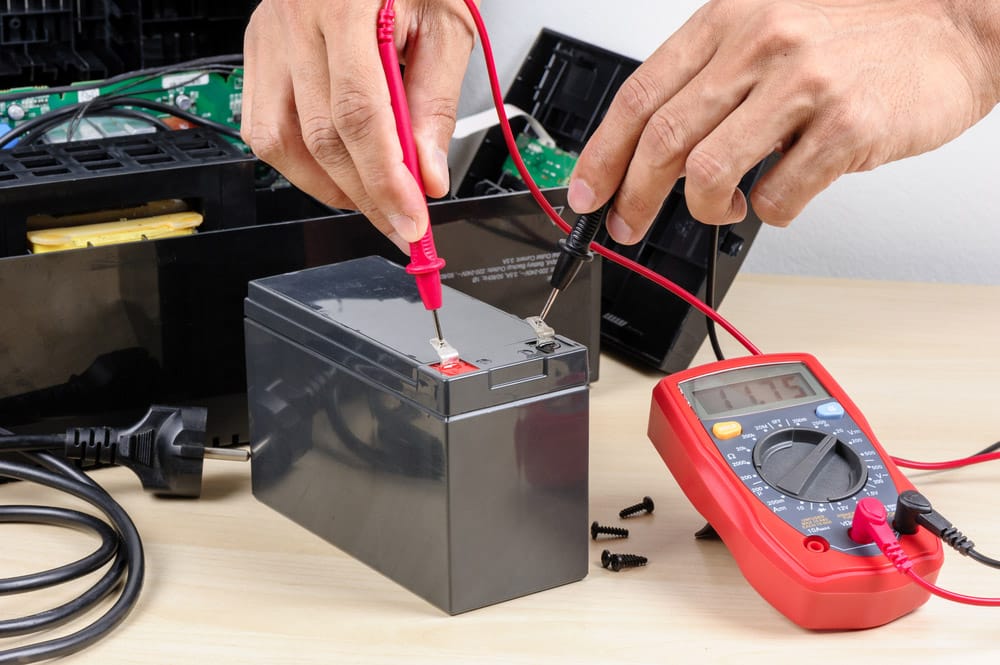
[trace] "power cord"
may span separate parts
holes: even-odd
[[[198,407],[184,408],[153,406],[137,424],[127,429],[105,428],[73,428],[59,435],[18,435],[0,429],[0,452],[20,451],[27,459],[28,464],[0,460],[0,477],[32,482],[67,493],[96,507],[108,519],[104,521],[81,511],[53,507],[12,505],[0,506],[0,523],[30,523],[69,527],[96,533],[102,542],[94,552],[74,562],[42,572],[0,580],[0,594],[25,592],[60,584],[89,574],[111,562],[109,569],[90,588],[64,605],[28,616],[0,621],[0,638],[29,634],[57,627],[84,614],[103,598],[119,593],[113,605],[95,621],[70,635],[0,651],[0,665],[31,663],[72,654],[96,642],[123,621],[134,606],[142,587],[144,575],[143,547],[139,533],[125,510],[98,484],[68,460],[121,464],[137,474],[144,488],[160,496],[199,497],[204,458],[248,460],[247,451],[204,447],[206,410]]]

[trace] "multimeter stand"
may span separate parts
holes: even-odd
[[[814,357],[802,353],[754,356],[717,362],[677,373],[662,379],[654,390],[649,426],[649,437],[687,497],[727,545],[747,580],[768,602],[798,625],[812,629],[857,629],[883,625],[919,607],[930,595],[898,572],[873,544],[857,544],[847,535],[859,500],[873,496],[892,513],[899,493],[912,487],[876,440],[860,411]],[[899,540],[919,576],[934,582],[944,557],[939,540],[922,530]]]

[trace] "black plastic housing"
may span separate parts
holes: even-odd
[[[129,71],[210,56],[242,52],[243,31],[258,0],[18,0],[0,5],[0,89],[37,85],[55,85],[103,78]]]
[[[136,421],[151,403],[197,405],[209,407],[208,441],[223,443],[248,440],[242,306],[250,280],[376,253],[403,264],[407,259],[359,213],[267,224],[236,213],[242,201],[233,196],[217,228],[190,236],[33,255],[0,256],[0,298],[11,314],[0,321],[0,423],[20,433],[57,431],[66,427],[100,424],[119,426]],[[439,255],[448,261],[442,275],[444,283],[520,317],[538,314],[549,292],[547,277],[556,258],[555,246],[562,233],[547,220],[527,193],[436,203],[430,208]],[[598,375],[600,261],[586,264],[550,321],[558,331],[585,344],[590,352],[591,380]],[[99,189],[101,175],[39,188],[35,201],[47,206],[52,201],[102,201],[87,197],[88,185]],[[166,168],[146,175],[169,190],[182,176]],[[565,190],[551,190],[546,194],[556,208],[565,208]],[[125,197],[132,188],[124,178],[119,189],[108,195]],[[414,333],[431,338],[434,326],[428,312],[425,330]],[[449,335],[449,311],[440,311],[445,336]]]
[[[562,150],[579,152],[599,124],[619,87],[640,64],[635,60],[547,29],[541,31],[504,99],[538,119]],[[704,317],[677,297],[607,260],[603,267],[601,340],[604,348],[614,350],[667,373],[687,368],[707,334]],[[694,220],[685,205],[682,180],[672,189],[644,241],[630,247],[615,245],[602,227],[596,240],[668,278],[703,299],[713,229]],[[459,197],[525,189],[521,181],[503,173],[502,168],[508,152],[498,127],[488,131],[458,189]],[[721,227],[715,293],[716,305],[722,300],[760,228],[761,222],[751,210],[743,223]],[[739,187],[746,193],[766,166],[762,162],[748,173]],[[515,131],[522,131],[527,123],[522,117],[511,121]],[[557,302],[554,312],[564,305]]]
[[[250,225],[256,222],[254,179],[255,159],[213,131],[198,129],[142,134],[104,139],[21,147],[0,153],[0,257],[18,256],[27,253],[26,231],[28,218],[35,215],[58,216],[127,208],[159,200],[180,199],[205,217],[201,230],[206,231]]]

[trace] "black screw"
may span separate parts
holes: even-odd
[[[602,566],[617,572],[624,568],[643,566],[648,562],[647,557],[631,554],[620,554],[612,553],[608,550],[602,551]]]
[[[591,531],[592,539],[596,540],[599,534],[603,534],[621,538],[628,537],[628,530],[624,528],[611,527],[599,525],[597,521],[594,521],[591,526]]]
[[[641,503],[622,509],[619,514],[621,518],[625,518],[645,510],[648,513],[652,513],[654,509],[654,501],[648,496],[643,498]]]

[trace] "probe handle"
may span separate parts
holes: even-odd
[[[408,106],[393,38],[395,16],[393,11],[384,11],[379,13],[378,28],[378,49],[390,95],[397,133],[402,150],[404,162],[416,181],[422,194],[425,190],[420,170],[415,140],[413,135]],[[426,309],[435,311],[441,307],[442,301],[440,271],[446,262],[437,255],[431,228],[430,224],[420,240],[409,244],[411,260],[405,270],[415,277],[419,294]]]
[[[595,211],[580,216],[575,223],[568,237],[559,241],[561,252],[549,281],[553,288],[561,291],[568,287],[579,271],[583,263],[592,260],[593,254],[589,248],[608,211],[610,205],[610,201]]]

